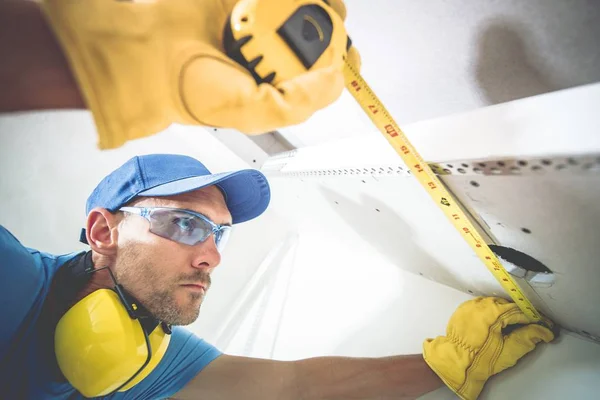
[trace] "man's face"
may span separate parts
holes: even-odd
[[[118,249],[114,270],[119,283],[148,309],[158,319],[174,325],[188,325],[197,319],[205,293],[203,286],[208,290],[212,271],[220,262],[221,257],[216,247],[213,234],[206,240],[193,246],[183,244],[155,235],[149,231],[149,223],[146,219],[136,215],[128,215],[119,224]],[[138,207],[165,207],[187,209],[201,213],[217,224],[231,224],[231,217],[221,192],[217,187],[212,186],[181,195],[157,198],[140,198],[130,205]]]

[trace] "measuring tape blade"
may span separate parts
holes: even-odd
[[[512,277],[505,269],[462,210],[458,203],[415,149],[379,99],[358,72],[347,60],[344,70],[346,87],[358,103],[409,168],[412,174],[425,189],[454,226],[517,305],[532,322],[537,322],[542,320],[541,316]]]

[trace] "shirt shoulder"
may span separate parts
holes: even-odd
[[[40,360],[34,357],[33,361],[29,356],[36,341],[36,327],[55,272],[62,264],[75,255],[55,256],[25,247],[15,236],[0,224],[0,304],[6,304],[11,306],[2,308],[2,322],[0,326],[0,384],[7,398],[20,398],[26,388],[24,381],[32,377],[39,375],[41,366]]]
[[[173,327],[171,340],[163,358],[154,370],[143,380],[130,390],[114,398],[123,399],[158,399],[167,398],[174,395],[182,389],[199,373],[216,358],[223,353],[215,347],[185,328],[181,327]]]
[[[4,357],[11,346],[12,339],[18,337],[20,332],[26,327],[28,321],[33,321],[36,317],[36,307],[48,281],[45,269],[39,258],[33,256],[30,251],[26,248],[4,227],[0,225],[0,304],[11,304],[10,307],[3,308],[3,322],[0,326],[0,358]]]

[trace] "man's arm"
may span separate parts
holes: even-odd
[[[257,399],[291,399],[295,400],[330,399],[414,399],[443,385],[441,381],[426,364],[421,355],[399,356],[379,358],[319,357],[293,361],[279,361],[226,355],[222,355],[211,363],[182,390],[174,398],[183,400],[200,398],[221,399],[243,398],[248,400]]]
[[[76,83],[61,49],[43,16],[38,4],[32,1],[20,0],[0,0],[0,70],[0,112],[69,108],[86,108]]]

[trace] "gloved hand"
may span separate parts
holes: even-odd
[[[118,147],[126,141],[156,133],[175,123],[233,128],[248,134],[257,134],[300,123],[338,98],[344,87],[343,60],[337,65],[312,71],[274,86],[269,84],[258,85],[247,71],[225,55],[223,48],[223,33],[226,21],[237,0],[146,0],[142,1],[90,0],[41,0],[43,9],[65,52],[84,98],[94,117],[99,136],[99,148],[104,149]],[[344,19],[346,12],[342,0],[328,0],[328,4]],[[348,52],[348,59],[360,65],[359,54],[354,49]]]
[[[447,336],[441,336],[434,339],[427,339],[424,343],[424,358],[427,363],[446,385],[462,399],[470,400],[477,398],[488,378],[514,365],[520,358],[534,349],[539,341],[549,342],[554,339],[554,334],[550,329],[538,324],[531,324],[516,304],[501,298],[491,297],[480,297],[468,301],[459,306],[451,318],[447,327]],[[526,324],[505,335],[502,329],[512,324]],[[552,327],[552,321],[545,321]]]

